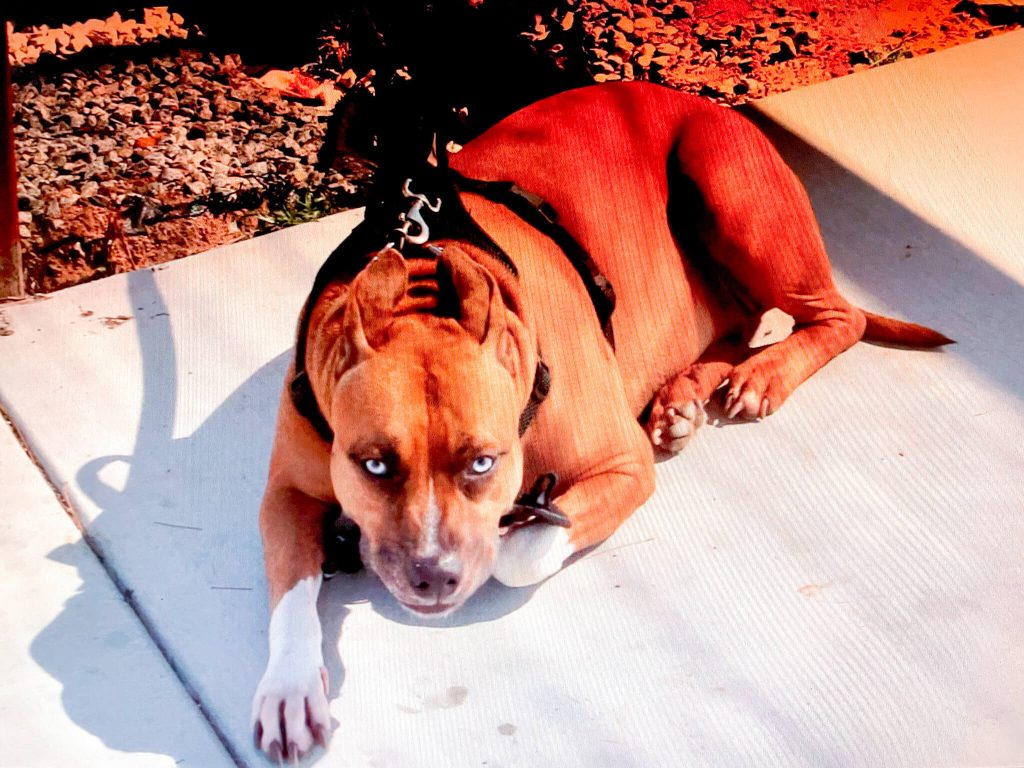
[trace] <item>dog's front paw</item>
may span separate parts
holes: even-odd
[[[330,726],[330,718],[327,695],[328,685],[327,673],[325,667],[302,669],[285,663],[269,666],[258,687],[253,701],[252,718],[256,746],[267,754],[271,759],[279,762],[283,759],[296,760],[311,750],[315,744],[325,745]]]
[[[499,539],[499,549],[493,572],[494,577],[503,584],[510,587],[522,587],[538,583],[559,571],[564,562],[574,551],[566,528],[542,524],[534,524],[511,530]]]
[[[683,405],[673,406],[664,406],[657,402],[648,422],[647,431],[652,444],[655,448],[672,453],[678,453],[685,447],[706,420],[705,411],[701,401],[691,400]]]

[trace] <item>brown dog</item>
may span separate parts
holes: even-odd
[[[405,261],[393,249],[380,252],[354,279],[331,282],[310,303],[302,353],[313,396],[330,430],[326,434],[300,413],[286,387],[261,515],[271,604],[270,661],[253,702],[257,744],[273,756],[298,756],[326,737],[329,721],[316,599],[320,584],[322,519],[338,504],[361,529],[361,557],[405,607],[420,615],[441,615],[459,606],[491,575],[514,587],[538,582],[558,570],[569,555],[606,539],[653,491],[655,450],[678,452],[703,421],[703,405],[724,381],[728,416],[763,417],[777,410],[803,380],[861,338],[933,347],[949,340],[934,331],[862,312],[838,294],[806,192],[766,138],[739,114],[647,83],[584,88],[546,99],[504,120],[451,159],[456,170],[473,179],[510,180],[548,201],[617,291],[612,349],[578,272],[553,241],[502,206],[474,193],[461,196],[474,221],[510,256],[518,276],[491,252],[467,241],[439,240],[436,259]],[[534,477],[556,471],[555,501],[572,526],[526,525],[499,530],[499,520]],[[795,331],[781,342],[752,352],[747,342],[756,317],[773,308],[795,319]],[[517,427],[533,391],[539,353],[551,372],[550,392],[524,436]],[[412,290],[425,273],[434,281],[434,296]],[[451,312],[437,311],[446,295]]]

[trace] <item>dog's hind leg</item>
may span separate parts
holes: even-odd
[[[761,418],[777,410],[800,383],[863,336],[865,316],[842,297],[834,284],[825,248],[805,189],[766,137],[739,113],[714,108],[691,117],[681,127],[673,160],[684,187],[691,190],[690,224],[710,261],[720,267],[749,303],[751,314],[777,308],[793,317],[796,329],[788,338],[735,364],[728,373],[729,387],[725,408],[731,417]]]

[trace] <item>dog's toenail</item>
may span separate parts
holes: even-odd
[[[284,756],[280,742],[274,740],[269,746],[267,751],[271,760],[280,761]]]

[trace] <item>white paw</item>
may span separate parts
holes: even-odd
[[[764,419],[771,411],[769,398],[749,386],[732,388],[726,396],[725,407],[726,414],[730,420],[741,416],[747,419]]]
[[[269,667],[259,685],[254,699],[252,716],[255,744],[273,760],[296,760],[311,750],[315,744],[325,745],[330,726],[330,718],[327,695],[327,670],[321,666],[301,673],[296,670]]]
[[[319,617],[316,611],[316,598],[320,585],[320,576],[303,579],[281,598],[272,613],[269,631],[270,652],[267,668],[257,688],[252,707],[252,724],[257,747],[279,762],[283,759],[296,760],[312,749],[315,744],[324,745],[330,728],[330,716],[327,695],[328,686],[327,673],[323,663]]]
[[[706,415],[703,405],[698,401],[691,401],[679,407],[672,407],[666,408],[663,414],[652,426],[649,434],[652,443],[656,448],[673,453],[678,453],[685,447],[695,434],[698,429],[706,423]]]
[[[551,525],[535,524],[512,530],[499,539],[499,549],[493,573],[494,577],[503,584],[510,587],[522,587],[538,583],[560,570],[564,562],[574,551],[566,528]]]

